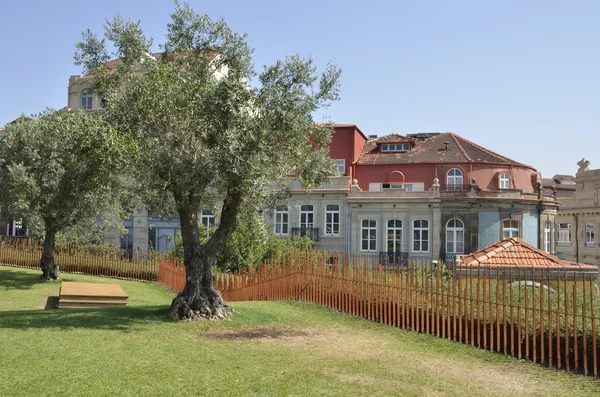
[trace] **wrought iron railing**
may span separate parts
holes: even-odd
[[[456,266],[457,260],[457,256],[462,254],[452,253],[448,253],[442,252],[440,256],[440,261],[442,261],[446,266],[450,268],[454,268]]]
[[[313,241],[318,242],[320,236],[319,232],[319,228],[309,227],[303,226],[301,227],[291,228],[292,235],[296,235],[302,237],[306,236],[310,237]]]
[[[440,187],[442,191],[466,191],[470,190],[470,184],[444,184]]]
[[[409,252],[380,252],[380,262],[382,266],[387,267],[394,267],[407,268],[409,263]]]

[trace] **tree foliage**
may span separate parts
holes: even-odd
[[[31,118],[23,118],[13,124],[9,124],[0,137],[0,182],[4,206],[14,218],[22,218],[30,225],[40,225],[43,229],[47,240],[51,234],[53,252],[54,239],[58,232],[63,232],[83,222],[92,223],[101,215],[108,221],[120,219],[124,179],[121,172],[134,152],[132,142],[120,134],[97,113],[82,111],[53,112],[48,110]],[[54,256],[51,251],[44,254]]]
[[[219,317],[231,312],[212,288],[212,269],[237,225],[238,214],[243,211],[255,212],[275,197],[269,185],[276,180],[287,186],[289,172],[293,170],[306,188],[324,183],[334,168],[327,155],[333,128],[313,122],[313,114],[338,98],[340,70],[330,65],[319,75],[312,60],[294,55],[256,72],[252,60],[252,50],[246,41],[246,35],[233,32],[224,21],[197,14],[189,6],[176,3],[160,53],[152,54],[152,40],[144,35],[140,24],[118,16],[106,23],[105,37],[115,50],[113,55],[121,61],[111,66],[96,64],[106,50],[104,41],[89,33],[84,34],[82,42],[77,44],[76,62],[92,73],[91,84],[95,92],[107,100],[108,105],[103,113],[110,124],[135,140],[141,149],[137,169],[139,183],[146,188],[145,201],[155,209],[175,210],[181,219],[182,239],[188,284],[172,305],[172,318]],[[198,214],[201,208],[212,208],[221,207],[219,226],[210,239],[202,244],[198,231]]]

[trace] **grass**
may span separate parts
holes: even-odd
[[[130,306],[120,308],[43,310],[48,297],[58,296],[59,282],[38,282],[38,271],[0,266],[0,396],[33,396],[76,395],[80,396],[189,395],[241,396],[386,395],[419,396],[457,395],[464,396],[493,395],[497,396],[530,395],[600,395],[600,382],[440,339],[369,322],[313,305],[294,302],[242,302],[231,304],[236,312],[231,320],[219,322],[197,322],[177,323],[166,320],[169,302],[175,294],[160,285],[62,273],[63,281],[118,283],[130,294]]]

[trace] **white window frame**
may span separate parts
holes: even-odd
[[[286,205],[276,205],[274,212],[274,216],[273,233],[278,236],[288,236],[290,232],[289,211],[289,207]]]
[[[544,225],[544,244],[545,250],[547,253],[551,253],[551,237],[552,233],[551,232],[551,223],[550,221],[546,221]]]
[[[340,204],[325,204],[325,219],[324,236],[340,236],[341,224],[340,222],[341,218]],[[334,206],[338,209],[329,208]],[[337,214],[337,220],[335,219]],[[336,230],[336,225],[337,227],[337,233]]]
[[[408,143],[401,143],[397,144],[382,144],[381,147],[381,152],[389,153],[390,152],[406,152],[410,151],[410,144]]]
[[[557,232],[557,239],[556,244],[559,245],[565,246],[571,245],[572,238],[571,231],[571,224],[569,223],[559,223],[556,228]]]
[[[89,110],[93,108],[93,94],[91,90],[89,89],[84,89],[80,94],[80,105],[81,109],[88,110]]]
[[[595,225],[591,223],[586,223],[585,226],[585,246],[588,247],[594,247],[595,245]]]
[[[460,254],[464,253],[465,237],[465,231],[464,224],[461,219],[455,218],[451,218],[446,224],[446,254]],[[458,249],[458,243],[462,244],[462,249]],[[451,244],[451,250],[448,249],[450,242]],[[461,235],[461,241],[459,241],[459,235]],[[448,237],[451,236],[451,239]]]
[[[510,178],[508,174],[509,173],[501,173],[499,177],[499,188],[502,189],[509,189],[510,187]]]
[[[507,219],[503,221],[502,237],[505,238],[519,238],[520,236],[520,222],[516,220],[511,219]]]
[[[426,219],[416,219],[412,221],[412,226],[411,247],[413,253],[430,253],[430,239],[429,226],[430,222]],[[423,243],[426,243],[428,249],[423,249]],[[425,231],[427,235],[427,239],[423,238],[423,234]],[[415,232],[419,233],[418,234],[418,239],[415,239]],[[427,227],[423,227],[423,222],[427,223]],[[415,244],[418,244],[418,249],[415,249]],[[416,226],[416,222],[420,222],[418,227]]]
[[[336,163],[337,167],[337,173],[342,176],[345,175],[345,159],[335,159],[334,162]]]
[[[389,219],[386,223],[386,248],[388,253],[399,253],[403,252],[403,224],[402,220],[396,219]],[[390,251],[390,241],[393,247],[392,251]],[[396,250],[396,247],[399,245],[400,250]],[[394,224],[390,225],[391,221]]]
[[[377,252],[377,220],[368,218],[366,219],[361,219],[360,250],[362,252]],[[367,244],[367,249],[364,248],[365,241]],[[366,232],[366,238],[365,240],[364,232]]]
[[[314,205],[310,204],[304,204],[300,206],[299,213],[299,225],[301,229],[306,229],[306,230],[314,228],[315,222],[315,218]],[[310,207],[310,210],[306,209],[302,209],[305,207]],[[310,217],[310,222],[308,221]]]
[[[205,227],[207,234],[207,239],[209,239],[211,235],[211,224],[213,229],[214,228],[216,223],[216,219],[214,214],[212,211],[208,210],[202,210],[201,213],[201,224]]]
[[[458,168],[451,168],[447,173],[447,177],[446,184],[448,188],[452,189],[452,187],[456,187],[460,186],[461,189],[464,181],[463,177],[464,175],[462,170]]]

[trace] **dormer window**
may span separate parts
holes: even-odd
[[[502,189],[509,189],[510,187],[510,180],[508,174],[504,173],[501,173],[499,177],[499,188]]]
[[[395,144],[382,144],[381,147],[381,152],[406,152],[410,151],[410,143],[397,143]]]
[[[92,109],[92,105],[93,95],[91,90],[87,89],[81,92],[81,109],[89,110]]]

